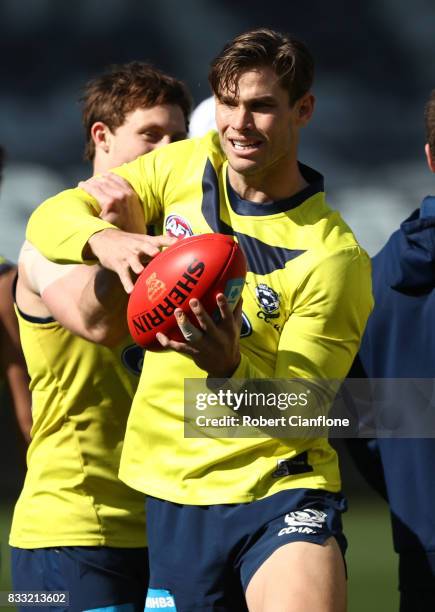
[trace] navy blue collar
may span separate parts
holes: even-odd
[[[306,188],[291,197],[281,200],[268,203],[255,203],[241,198],[235,191],[231,185],[228,176],[228,171],[226,176],[228,198],[232,208],[238,215],[253,216],[265,216],[288,211],[298,206],[317,193],[324,191],[324,178],[319,172],[299,162],[298,163],[300,172],[305,180],[309,183]]]

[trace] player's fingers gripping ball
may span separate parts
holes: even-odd
[[[204,234],[183,239],[172,245],[155,257],[146,267],[137,280],[129,300],[127,312],[129,330],[135,342],[146,349],[157,351],[163,348],[156,339],[156,333],[160,332],[174,340],[186,342],[177,324],[174,311],[180,307],[186,314],[192,324],[198,327],[197,322],[189,307],[189,300],[196,297],[215,321],[220,316],[215,297],[220,293],[224,294],[231,309],[235,308],[243,290],[247,269],[244,255],[237,243],[229,236],[221,234]]]

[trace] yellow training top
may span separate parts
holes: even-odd
[[[10,540],[12,546],[23,548],[35,548],[55,546],[93,546],[140,547],[146,545],[145,534],[144,496],[125,485],[117,476],[124,434],[131,403],[136,388],[143,352],[129,341],[114,350],[93,344],[72,334],[51,318],[39,320],[16,311],[19,321],[21,340],[31,380],[33,424],[32,439],[27,456],[28,469],[23,490],[15,507]]]
[[[217,232],[233,235],[247,256],[249,270],[243,296],[244,326],[241,339],[242,360],[233,378],[263,378],[344,379],[357,351],[372,304],[370,266],[368,257],[338,213],[331,210],[325,202],[322,175],[304,165],[299,166],[308,186],[293,197],[268,204],[257,204],[241,199],[232,189],[227,176],[227,163],[214,132],[202,138],[180,142],[153,152],[115,170],[131,184],[143,203],[146,224],[164,221],[164,227],[174,235],[184,235]],[[184,379],[206,377],[189,358],[172,352],[146,354],[143,371],[129,418],[119,476],[130,485],[151,495],[178,503],[207,504],[249,502],[288,488],[304,487],[339,491],[340,481],[336,454],[325,439],[223,438],[184,438]],[[33,214],[28,227],[28,238],[48,257],[56,261],[82,262],[82,249],[94,231],[112,226],[99,219],[97,202],[79,189],[67,191],[49,200]],[[282,462],[303,456],[304,469],[290,473],[278,469]]]

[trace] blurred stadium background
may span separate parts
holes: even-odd
[[[209,95],[207,75],[209,61],[233,35],[253,27],[267,26],[293,33],[304,40],[312,50],[318,67],[314,89],[318,103],[314,119],[304,135],[300,159],[324,173],[329,202],[341,211],[370,255],[375,254],[392,230],[430,192],[434,193],[433,178],[425,168],[423,156],[424,133],[422,107],[434,85],[435,5],[431,0],[369,0],[355,4],[342,0],[327,3],[319,0],[304,3],[254,0],[235,2],[228,0],[76,0],[72,3],[49,0],[0,0],[0,142],[8,153],[0,202],[0,253],[16,261],[29,212],[47,197],[89,175],[90,169],[81,161],[83,137],[77,100],[82,85],[107,65],[132,60],[148,60],[189,83],[196,105]],[[346,523],[350,546],[348,560],[351,612],[397,610],[396,568],[386,507],[365,485],[343,453],[344,484],[351,501]],[[24,453],[4,390],[0,391],[0,526],[2,567],[0,590],[8,586],[7,537],[11,509],[24,475]]]

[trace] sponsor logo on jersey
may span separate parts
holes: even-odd
[[[168,216],[165,222],[165,229],[168,234],[173,237],[178,238],[182,238],[192,236],[193,232],[188,221],[184,218],[175,214],[173,214]]]
[[[138,345],[132,344],[123,349],[121,356],[122,362],[129,372],[135,375],[140,376],[142,370],[144,357],[144,349]]]
[[[147,278],[145,282],[147,286],[147,293],[149,301],[153,301],[157,299],[165,292],[166,288],[165,283],[158,278],[156,273],[154,272]]]
[[[279,531],[278,536],[295,533],[308,534],[313,534],[317,533],[317,530],[322,528],[326,520],[327,516],[325,512],[313,509],[305,509],[303,510],[291,512],[285,515],[284,520],[287,526],[283,528]]]
[[[164,589],[159,589],[149,588],[147,594],[144,612],[148,612],[152,610],[164,610],[167,612],[177,612],[173,595],[168,590]]]

